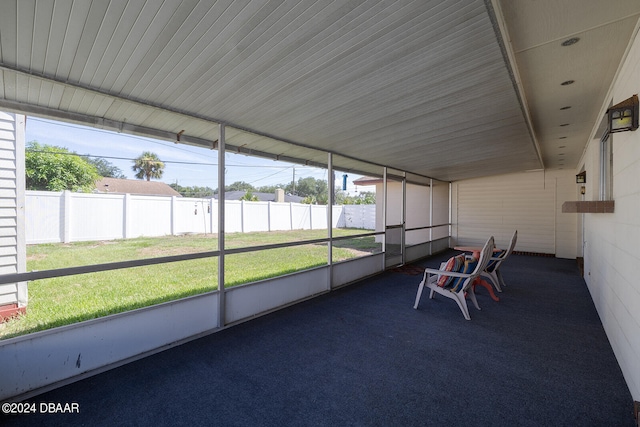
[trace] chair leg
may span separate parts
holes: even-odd
[[[505,283],[501,273],[499,269],[496,269],[495,273],[499,281],[501,286],[506,287],[506,283]]]
[[[417,309],[418,307],[421,296],[422,293],[425,285],[425,280],[423,280],[419,285],[419,286],[416,297],[414,307],[414,309]]]
[[[498,292],[502,292],[498,277],[495,275],[495,271],[491,272],[490,272],[485,271],[481,273],[481,277],[483,277],[488,278]]]
[[[468,291],[468,293],[475,307],[479,310],[481,310],[481,309],[478,304],[475,294],[474,290],[473,292],[473,287],[470,287]],[[464,298],[464,293],[463,296]]]
[[[454,299],[458,305],[462,312],[466,320],[471,320],[468,309],[466,301],[464,294],[464,291],[461,291],[457,293],[451,293],[452,295],[452,299]]]

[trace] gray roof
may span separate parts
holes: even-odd
[[[96,192],[105,193],[123,193],[143,195],[176,196],[182,196],[167,184],[162,182],[156,181],[132,180],[127,179],[109,178],[106,177],[96,181]]]

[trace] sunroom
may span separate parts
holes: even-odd
[[[377,280],[392,271],[461,245],[481,245],[490,235],[503,247],[516,229],[520,256],[580,262],[581,274],[631,397],[629,411],[640,398],[640,295],[634,267],[638,263],[640,142],[634,96],[640,92],[640,4],[635,1],[539,1],[302,1],[132,2],[8,2],[0,15],[0,100],[2,191],[2,268],[0,278],[0,306],[29,317],[29,293],[42,281],[72,276],[80,288],[90,273],[104,278],[128,270],[162,278],[169,265],[185,271],[202,259],[210,264],[202,292],[151,305],[0,340],[0,401],[27,401],[49,390],[212,334],[232,334],[234,329],[282,309],[308,307],[311,300],[363,286],[361,279]],[[207,172],[223,190],[239,156],[315,170],[327,185],[326,203],[309,207],[308,225],[294,226],[294,207],[276,203],[260,205],[255,219],[277,227],[320,232],[276,242],[237,243],[229,239],[252,202],[228,203],[222,191],[217,198],[183,205],[216,240],[183,252],[149,252],[148,256],[30,270],[27,266],[27,230],[52,219],[43,209],[27,209],[24,177],[25,138],[30,118],[54,120],[174,143],[217,159]],[[376,188],[375,225],[344,236],[343,212],[334,190],[344,176],[366,179]],[[260,253],[307,252],[320,246],[322,260],[282,274],[236,282],[230,270],[235,265],[261,269]],[[112,227],[127,239],[144,204],[134,196],[100,195],[121,207],[121,222]],[[65,221],[61,244],[92,222],[103,224],[114,216],[96,208],[93,215],[76,215]],[[373,241],[370,252],[344,257],[339,254],[346,241]],[[623,129],[611,125],[609,112],[619,105],[629,110],[629,126]],[[91,198],[69,193],[60,196],[60,209],[74,209]],[[144,206],[151,213],[162,204],[178,213],[182,202],[162,199]],[[452,306],[449,322],[466,322]],[[181,224],[176,220],[165,225],[170,231]]]

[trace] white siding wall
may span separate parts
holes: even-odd
[[[24,272],[26,267],[26,249],[24,231],[24,140],[25,117],[21,115],[11,114],[0,112],[0,274],[6,274]],[[27,283],[12,284],[0,285],[0,305],[18,304],[21,308],[27,304]]]
[[[564,258],[576,258],[576,214],[561,214],[561,208],[563,201],[576,200],[575,172],[562,170],[548,172],[533,172],[495,176],[457,182],[453,184],[453,236],[457,245],[482,245],[491,234],[495,237],[497,246],[507,246],[514,231],[518,229],[518,238],[516,250],[521,251],[551,254]]]
[[[638,267],[640,263],[640,186],[638,182],[640,175],[640,131],[613,134],[613,196],[616,211],[612,214],[584,214],[584,245],[585,278],[599,315],[624,375],[634,400],[640,401],[640,282],[638,278]],[[636,39],[613,87],[612,100],[614,104],[640,92],[640,37],[636,35]],[[597,140],[591,142],[584,158],[584,166],[587,173],[587,189],[586,200],[598,200],[599,164],[599,145]]]

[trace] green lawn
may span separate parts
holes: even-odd
[[[217,289],[218,258],[206,258],[157,265],[39,280],[28,283],[29,301],[26,315],[0,325],[0,339],[2,339],[151,305]],[[27,252],[27,271],[42,270],[217,250],[218,243],[216,235],[185,235],[96,242],[82,242],[67,244],[46,244],[29,246]],[[225,256],[225,283],[227,287],[277,276],[326,264],[328,246],[324,243],[229,255]],[[233,233],[225,235],[225,248],[237,248],[325,238],[326,230],[301,231],[286,232]],[[373,236],[334,242],[333,261],[339,261],[381,250]],[[346,230],[334,230],[334,236],[345,236],[362,233],[362,230]]]

